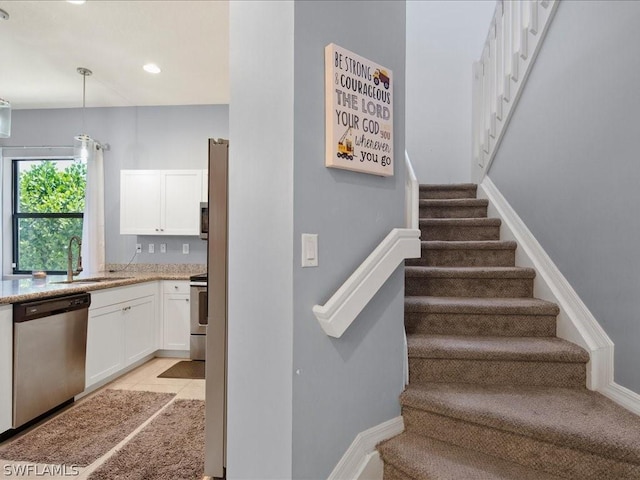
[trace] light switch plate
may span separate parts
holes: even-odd
[[[141,253],[142,251],[142,244],[138,243],[136,245],[136,253]]]
[[[189,254],[189,245],[190,244],[186,243],[182,245],[182,253],[185,254]]]
[[[318,234],[302,234],[301,239],[302,267],[314,267],[318,266]]]
[[[151,242],[148,246],[148,252],[152,254],[153,253],[155,252],[155,245],[152,243]]]
[[[166,244],[162,243],[161,245],[160,243],[160,253],[166,253]]]

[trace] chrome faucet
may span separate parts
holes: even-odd
[[[73,276],[77,275],[83,271],[82,265],[81,248],[81,239],[77,236],[73,235],[70,239],[68,247],[68,260],[67,279],[68,283],[73,281]],[[72,247],[74,240],[77,242],[78,248],[78,255],[77,268],[74,272],[73,267],[73,254]]]

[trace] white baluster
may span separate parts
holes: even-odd
[[[538,4],[537,0],[534,0],[529,2],[530,11],[530,15],[529,32],[533,34],[533,35],[537,35],[538,31]]]
[[[497,92],[496,115],[497,119],[502,121],[503,115],[503,109],[504,87],[505,80],[504,71],[504,57],[503,53],[504,49],[503,40],[503,31],[504,27],[503,22],[503,15],[502,2],[498,2],[496,10],[496,65],[495,76],[497,84]]]
[[[503,3],[503,50],[504,72],[503,93],[505,102],[509,102],[511,97],[510,93],[511,89],[510,87],[512,67],[512,48],[511,29],[512,3],[510,0]]]
[[[521,0],[520,5],[521,28],[520,29],[520,55],[523,60],[526,60],[528,56],[528,38],[529,16],[529,4],[532,3],[528,0]]]
[[[489,126],[489,130],[491,138],[495,138],[496,130],[496,111],[497,91],[496,66],[497,62],[496,55],[496,34],[495,21],[493,21],[489,37],[489,114],[490,121]]]
[[[518,79],[520,42],[521,39],[520,34],[520,2],[513,1],[511,11],[511,23],[510,27],[512,47],[511,79],[517,83]]]

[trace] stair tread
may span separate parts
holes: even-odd
[[[480,297],[448,297],[426,296],[406,296],[405,301],[405,312],[454,313],[480,314],[485,313],[492,314],[507,314],[556,315],[560,312],[557,304],[534,298],[502,298]]]
[[[478,207],[476,206],[483,207],[488,206],[488,199],[468,198],[455,198],[451,199],[419,199],[419,206],[438,207]]]
[[[446,335],[410,334],[407,338],[409,354],[410,358],[455,359],[495,361],[493,360],[514,361],[538,361],[572,363],[585,363],[589,361],[589,355],[584,349],[570,342],[554,337],[522,337]]]
[[[477,267],[445,267],[423,266],[405,266],[405,277],[453,278],[534,278],[536,273],[534,269],[523,267],[491,267],[487,266]]]
[[[419,225],[424,226],[451,225],[464,226],[470,227],[471,226],[500,226],[502,221],[498,218],[474,217],[476,218],[419,218]]]
[[[423,249],[436,250],[434,249],[456,250],[515,250],[517,247],[517,243],[513,241],[487,240],[481,241],[451,241],[434,240],[430,241],[421,241],[421,245]]]
[[[409,386],[401,396],[401,403],[406,406],[521,435],[625,462],[640,464],[640,417],[619,406],[599,393],[580,388],[431,383],[417,386]]]
[[[454,479],[477,480],[511,480],[516,478],[522,480],[559,480],[559,477],[535,470],[529,469],[518,464],[433,439],[410,433],[405,432],[378,445],[378,449],[385,460],[392,464],[396,468],[407,475],[417,480],[435,480]]]
[[[419,187],[420,190],[464,190],[473,189],[477,188],[477,184],[469,183],[463,183],[461,184],[420,184]]]

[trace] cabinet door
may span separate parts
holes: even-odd
[[[155,307],[153,297],[146,297],[129,303],[123,307],[123,314],[125,342],[125,363],[127,366],[148,355],[155,351],[155,336],[156,332],[154,319],[155,315]]]
[[[202,196],[202,170],[175,170],[175,171],[162,171],[162,216],[164,220],[162,233],[173,235],[199,235],[199,206]]]
[[[120,220],[120,234],[160,234],[162,226],[160,205],[161,201],[161,192],[160,171],[150,170],[121,170]]]
[[[120,370],[125,367],[124,330],[124,313],[122,305],[113,305],[89,311],[87,339],[86,378],[86,387],[90,386]]]
[[[177,294],[164,294],[163,317],[164,323],[163,327],[164,335],[163,348],[167,350],[190,350],[190,300],[188,294]]]
[[[0,307],[0,433],[10,429],[12,425],[12,386],[13,354],[13,329],[12,306],[8,305]]]
[[[208,192],[209,184],[208,169],[207,171],[206,169],[202,171],[202,202],[208,202]]]

